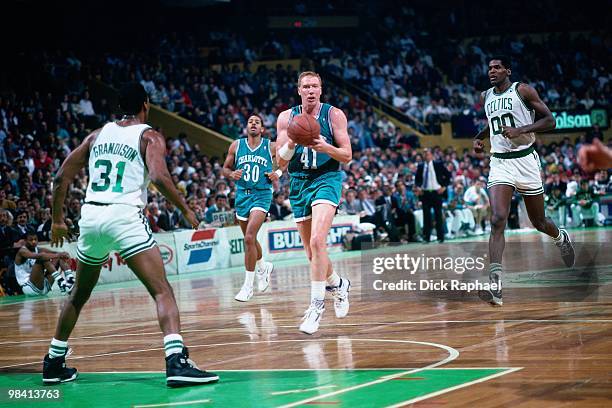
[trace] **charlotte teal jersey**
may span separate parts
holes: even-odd
[[[332,158],[327,154],[314,151],[310,148],[301,145],[297,145],[294,155],[289,163],[288,170],[291,175],[316,175],[339,170],[339,162]],[[319,113],[315,116],[320,126],[320,133],[328,143],[336,146],[334,140],[330,114],[332,106],[326,103],[321,103]],[[296,115],[302,114],[302,105],[291,108],[290,122]]]
[[[259,146],[253,149],[249,146],[247,138],[239,139],[237,151],[235,157],[235,170],[243,170],[242,177],[236,183],[239,189],[270,190],[272,187],[270,180],[264,174],[272,172],[273,166],[270,144],[270,140],[266,138],[262,138]]]

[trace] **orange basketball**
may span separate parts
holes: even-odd
[[[314,139],[318,137],[320,133],[320,127],[318,121],[312,116],[308,114],[301,114],[293,117],[288,126],[288,137],[297,144],[305,146],[311,145]]]

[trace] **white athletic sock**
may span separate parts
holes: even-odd
[[[340,285],[341,281],[341,279],[339,275],[334,271],[333,271],[331,275],[327,278],[327,284],[332,287],[337,287]]]
[[[54,338],[53,338],[50,345],[48,353],[50,358],[54,358],[58,357],[65,356],[68,348],[67,341],[61,341]]]
[[[563,236],[561,232],[561,229],[559,229],[559,234],[556,238],[552,237],[553,241],[558,242],[562,240],[563,238]]]
[[[245,274],[244,286],[254,287],[253,286],[253,285],[255,273],[254,271],[246,271]]]
[[[164,344],[165,353],[166,357],[176,353],[181,353],[183,349],[184,345],[182,336],[179,334],[170,334],[165,336],[163,340]]]
[[[311,302],[316,300],[319,301],[323,301],[325,297],[325,291],[326,281],[311,281]]]
[[[61,272],[57,270],[51,274],[52,278],[53,278],[54,282],[61,276]]]
[[[64,275],[67,277],[71,275],[74,275],[74,272],[70,269],[68,269],[64,271]]]

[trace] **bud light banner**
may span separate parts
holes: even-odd
[[[223,228],[218,229],[214,228],[202,230],[189,230],[179,231],[174,233],[178,264],[178,271],[181,273],[186,273],[211,269],[216,268],[226,268],[230,266],[230,258],[227,256],[229,252],[229,242],[227,238],[227,231]]]
[[[271,260],[278,259],[284,259],[297,256],[295,254],[305,254],[304,247],[297,230],[296,223],[292,221],[283,221],[263,225],[266,229],[266,238],[267,254]],[[327,238],[328,252],[340,252],[342,249],[342,237],[356,224],[360,222],[358,216],[339,216],[335,218]]]

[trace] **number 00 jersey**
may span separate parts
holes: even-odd
[[[519,82],[515,82],[503,93],[497,94],[493,88],[488,89],[485,94],[484,101],[484,105],[489,127],[492,153],[500,153],[524,150],[533,144],[535,140],[535,133],[526,133],[512,140],[508,139],[502,135],[503,126],[507,126],[516,128],[534,123],[535,115],[535,111],[527,106],[526,102],[522,98],[518,91]]]
[[[147,202],[147,187],[149,183],[148,173],[142,156],[140,152],[140,141],[142,134],[151,127],[145,124],[134,125],[122,127],[111,121],[103,127],[90,149],[89,164],[89,182],[86,194],[85,202],[94,202],[112,204],[128,204],[143,208]]]

